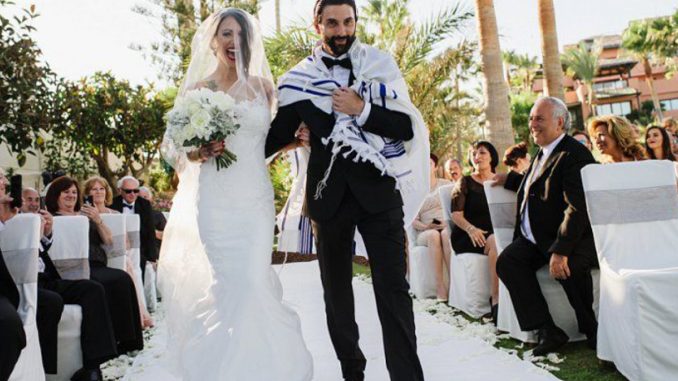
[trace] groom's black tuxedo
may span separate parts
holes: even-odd
[[[266,157],[271,155],[293,141],[295,132],[302,121],[309,127],[311,151],[307,173],[306,198],[306,211],[313,223],[324,295],[329,332],[346,380],[363,380],[366,361],[358,345],[359,334],[354,314],[354,301],[351,283],[353,242],[356,227],[361,234],[369,256],[379,317],[381,322],[387,366],[392,381],[423,381],[423,374],[416,350],[416,340],[411,298],[408,293],[409,286],[405,278],[405,238],[403,222],[402,199],[393,179],[383,175],[369,163],[353,161],[351,156],[338,155],[320,200],[314,198],[318,182],[323,178],[331,160],[331,150],[322,144],[321,138],[329,136],[335,124],[335,118],[315,107],[311,101],[301,101],[280,108],[271,126],[266,143]],[[384,137],[409,141],[414,136],[410,116],[372,104],[369,116],[362,127],[364,131]]]
[[[306,189],[306,206],[309,217],[316,221],[326,220],[335,214],[346,192],[350,191],[364,209],[371,213],[375,213],[402,206],[402,200],[399,193],[395,188],[395,180],[388,176],[383,176],[372,164],[365,162],[356,163],[351,160],[353,156],[346,159],[341,154],[337,157],[321,199],[315,201],[314,196],[318,182],[323,178],[332,156],[330,148],[324,146],[320,139],[329,136],[335,124],[335,117],[316,108],[311,101],[301,101],[296,103],[280,108],[273,122],[266,141],[266,157],[270,156],[295,139],[294,134],[303,120],[311,131],[310,141],[311,151],[308,167]],[[410,140],[413,136],[410,118],[405,114],[388,110],[376,105],[372,105],[370,114],[362,129],[380,136],[402,140]]]

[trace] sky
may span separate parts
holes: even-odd
[[[160,40],[159,23],[133,12],[132,7],[136,4],[149,4],[148,0],[16,0],[17,6],[35,5],[40,15],[33,23],[37,30],[33,35],[43,53],[44,58],[56,73],[68,79],[76,79],[90,75],[97,71],[110,71],[119,78],[124,78],[135,84],[150,82],[163,83],[158,80],[158,68],[154,66],[137,51],[130,49],[130,45],[140,43],[144,45]],[[571,44],[589,36],[621,33],[630,20],[672,14],[678,7],[678,2],[671,0],[555,0],[559,45]],[[536,0],[494,0],[502,49],[539,56],[541,52]],[[283,26],[302,21],[309,25],[315,0],[281,0]],[[415,21],[424,21],[441,11],[452,0],[410,0],[410,11]],[[274,32],[274,0],[265,0],[260,14],[261,24],[265,35]],[[476,39],[476,28],[474,19],[456,38]],[[460,0],[468,10],[473,10],[475,1]],[[367,0],[358,0],[358,6],[365,4]]]

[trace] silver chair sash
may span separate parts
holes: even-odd
[[[26,248],[28,249],[19,249],[3,251],[2,255],[15,284],[19,285],[37,282],[38,266],[37,253],[38,249]]]
[[[593,225],[624,224],[678,219],[678,194],[675,186],[668,185],[655,187],[635,189],[607,190],[586,191],[586,197],[591,223]],[[590,207],[596,205],[595,209]]]

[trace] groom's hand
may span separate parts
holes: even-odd
[[[302,145],[308,147],[310,144],[310,131],[306,125],[302,122],[302,123],[298,129],[295,133],[295,136],[299,145]]]
[[[360,115],[364,109],[365,103],[353,89],[344,87],[334,90],[332,99],[333,103],[333,110],[336,112],[340,112],[348,115],[355,116]]]

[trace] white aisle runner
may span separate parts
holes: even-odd
[[[527,381],[558,380],[554,376],[530,363],[509,355],[474,337],[462,337],[447,325],[425,312],[415,314],[419,354],[427,381],[485,381],[489,380],[504,381]],[[314,360],[314,381],[337,381],[342,379],[339,364],[334,353],[326,327],[322,291],[317,262],[287,264],[280,275],[284,290],[284,298],[300,315],[304,337]],[[360,345],[367,359],[366,381],[388,381],[388,374],[385,365],[381,332],[371,285],[355,278],[353,284],[356,303],[356,317],[361,333]],[[159,317],[157,333],[146,346],[145,350],[137,356],[133,365],[128,371],[125,379],[132,381],[179,381],[167,372],[163,353],[166,337],[166,327]]]

